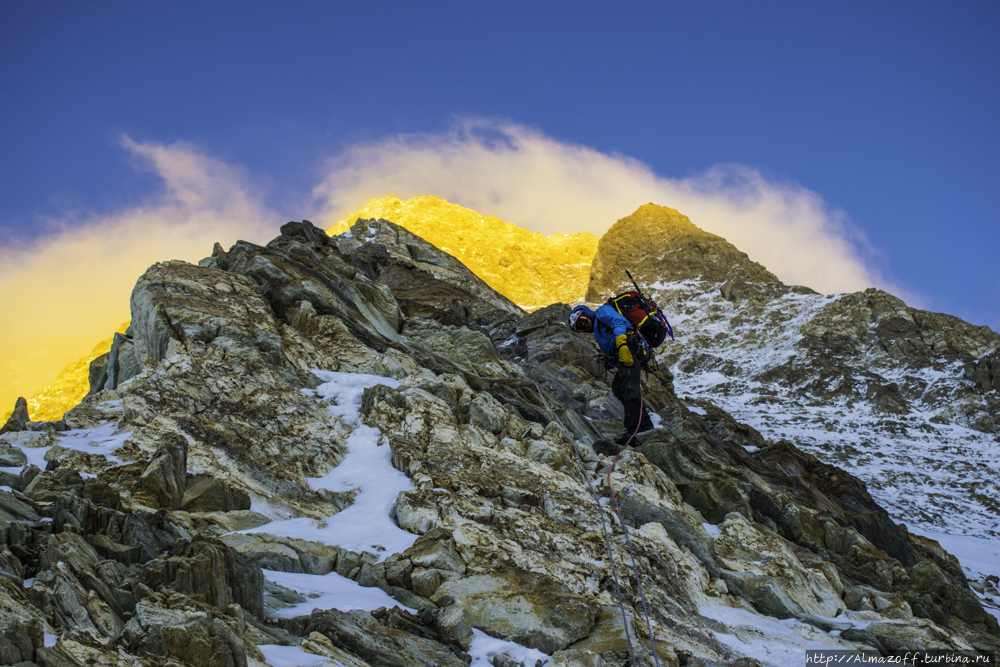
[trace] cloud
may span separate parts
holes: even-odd
[[[326,226],[343,218],[375,197],[393,193],[402,198],[431,194],[544,234],[585,232],[601,235],[616,221],[648,202],[676,208],[703,229],[722,236],[790,284],[803,284],[825,293],[848,292],[877,286],[897,294],[905,292],[888,281],[874,266],[878,256],[841,211],[831,210],[818,194],[795,184],[771,181],[756,170],[740,165],[720,165],[692,178],[674,179],[657,175],[644,163],[619,155],[609,155],[581,145],[558,141],[524,125],[480,119],[462,120],[443,133],[402,135],[353,146],[330,161],[327,175],[314,192],[324,211],[319,217]]]
[[[141,143],[124,136],[121,142],[139,168],[151,170],[163,178],[163,191],[141,204],[108,214],[46,221],[57,232],[31,243],[9,244],[0,249],[0,291],[5,297],[4,327],[0,328],[0,413],[5,413],[18,395],[30,395],[47,384],[67,364],[89,353],[96,343],[107,338],[129,317],[129,297],[136,281],[150,264],[171,258],[194,262],[210,253],[215,240],[227,247],[239,238],[265,242],[276,234],[276,217],[251,192],[247,177],[232,167],[207,156],[188,144]]]

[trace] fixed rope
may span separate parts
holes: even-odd
[[[640,417],[637,423],[635,430],[621,448],[615,457],[607,476],[607,481],[613,505],[613,512],[618,518],[624,534],[629,551],[640,597],[642,604],[655,665],[659,667],[658,658],[655,647],[655,639],[651,627],[647,604],[642,585],[628,530],[615,496],[611,477],[618,460],[638,433],[642,423],[642,413],[645,409],[643,392],[640,383]],[[623,497],[623,502],[627,497],[629,489],[626,487],[625,497]]]
[[[585,484],[589,490],[597,508],[605,539],[606,548],[614,579],[625,633],[629,649],[630,659],[634,667],[638,665],[629,629],[617,571],[614,561],[611,542],[602,508],[572,434],[562,421],[557,412],[552,410],[554,416],[567,435],[577,460]],[[615,498],[610,476],[619,458],[636,435],[642,422],[641,417],[635,431],[626,442],[615,458],[608,476],[608,482],[614,506],[613,511],[618,517],[625,536],[642,604],[655,665],[660,667],[655,646],[655,639],[651,627],[651,623],[638,569],[627,528]],[[547,399],[536,381],[532,380],[540,397],[548,404]],[[642,391],[640,385],[640,406],[645,409],[642,396]]]
[[[575,455],[585,484],[590,492],[596,506],[598,515],[600,519],[605,540],[606,551],[611,568],[616,590],[631,662],[634,667],[638,665],[635,655],[633,644],[629,630],[619,578],[613,556],[611,541],[604,515],[603,509],[591,483],[590,478],[571,432],[567,429],[556,411],[552,410],[554,416],[567,435]],[[544,403],[549,404],[544,394],[536,381],[531,379]]]

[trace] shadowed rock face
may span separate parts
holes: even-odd
[[[781,284],[779,279],[723,238],[702,230],[676,210],[650,203],[640,207],[633,214],[618,221],[601,238],[593,263],[586,301],[601,302],[618,293],[633,289],[624,270],[629,270],[641,286],[655,283],[694,279],[716,282],[743,281]]]
[[[958,562],[937,545],[894,524],[859,479],[785,441],[774,441],[706,401],[686,402],[675,393],[676,378],[662,364],[643,380],[644,397],[661,422],[613,465],[591,445],[619,433],[622,410],[595,355],[593,339],[568,330],[564,303],[526,314],[476,278],[447,254],[386,221],[359,221],[348,236],[330,238],[307,222],[287,224],[266,247],[240,242],[192,266],[178,261],[155,265],[135,284],[131,350],[140,372],[113,390],[98,388],[65,418],[68,425],[120,441],[112,456],[70,448],[72,436],[53,431],[0,434],[0,454],[20,464],[38,447],[49,447],[51,471],[28,466],[1,479],[12,491],[0,491],[0,647],[6,660],[34,660],[38,664],[261,665],[260,644],[293,644],[346,665],[466,665],[474,630],[555,654],[552,664],[625,665],[628,629],[641,665],[654,664],[628,548],[635,554],[661,664],[677,665],[740,659],[735,616],[761,621],[759,639],[777,645],[808,640],[830,648],[871,646],[997,647],[997,625],[968,590]],[[342,463],[357,424],[336,415],[315,397],[316,370],[377,374],[397,381],[365,388],[359,406],[361,426],[377,430],[387,459],[412,482],[397,496],[391,516],[413,545],[390,554],[265,533],[271,519],[295,516],[320,522],[357,502],[356,493],[315,490],[312,483]],[[288,614],[307,597],[263,576],[261,569],[352,579],[363,587],[379,587],[406,608]],[[771,637],[760,613],[802,620],[791,636]],[[631,543],[607,504],[595,505],[587,484],[602,498],[611,497],[611,481]],[[44,647],[44,634],[59,634],[57,646]],[[888,406],[897,395],[887,388],[880,394]],[[617,586],[607,555],[609,547],[617,569]],[[855,642],[827,634],[840,629]]]

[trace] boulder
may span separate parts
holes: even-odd
[[[374,667],[422,667],[427,664],[442,667],[465,667],[466,663],[442,643],[391,627],[384,626],[368,612],[358,610],[347,612],[332,609],[324,611],[314,611],[306,621],[305,633],[317,632],[327,637],[333,644],[346,650]]]
[[[179,509],[182,504],[187,483],[187,465],[188,443],[183,436],[176,434],[168,434],[164,438],[140,476],[134,497],[138,501],[152,508]]]
[[[780,618],[813,616],[835,617],[845,609],[844,602],[821,571],[805,568],[783,539],[756,528],[740,514],[729,514],[720,528],[721,533],[714,541],[716,555],[723,568],[722,575],[730,592],[743,596],[760,612]]]
[[[27,430],[27,426],[30,422],[30,418],[28,413],[26,400],[21,396],[15,401],[15,406],[10,416],[4,425],[0,429],[0,435],[10,432],[22,431]]]
[[[350,556],[357,556],[338,547],[294,538],[273,536],[265,533],[232,533],[220,537],[220,541],[244,555],[247,559],[258,567],[277,571],[323,575],[333,572],[337,567],[340,560],[347,562]],[[356,567],[359,561],[355,560],[351,568]]]
[[[115,390],[123,383],[135,376],[143,369],[137,358],[136,359],[134,344],[126,335],[115,333],[113,338],[112,347],[108,354],[106,370],[107,376],[106,382],[103,388],[109,390]]]
[[[447,581],[440,585],[431,599],[440,606],[457,605],[467,611],[472,626],[498,637],[549,653],[563,649],[589,634],[597,619],[597,611],[589,601],[539,574],[514,570],[510,571],[476,575]]]
[[[10,444],[4,441],[0,441],[0,467],[19,467],[24,466],[27,462],[27,457],[21,449]]]
[[[103,390],[108,380],[108,366],[110,354],[105,353],[92,360],[89,366],[88,377],[88,385],[89,387],[88,396],[93,395]]]
[[[913,613],[910,606],[901,594],[880,591],[864,586],[856,586],[846,590],[843,596],[846,607],[851,610],[858,611],[877,611],[883,618],[905,620],[913,618]]]
[[[249,495],[240,489],[232,487],[212,476],[201,474],[188,479],[181,501],[181,509],[190,512],[201,512],[245,510],[250,510],[251,502]]]

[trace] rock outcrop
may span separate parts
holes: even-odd
[[[737,281],[782,284],[778,278],[721,237],[701,230],[686,217],[674,209],[649,203],[640,207],[632,214],[616,222],[601,238],[592,266],[586,300],[600,303],[615,294],[633,289],[625,272],[626,268],[644,285],[689,280],[701,280],[714,282]]]
[[[660,366],[644,379],[644,397],[659,423],[616,461],[592,447],[619,431],[622,411],[595,356],[593,339],[568,330],[565,303],[526,313],[445,252],[385,220],[361,220],[346,234],[332,238],[308,222],[288,223],[266,247],[240,241],[195,265],[172,261],[151,266],[132,291],[132,334],[117,341],[119,378],[129,354],[136,365],[127,382],[105,382],[64,418],[71,430],[13,431],[0,435],[6,466],[0,494],[0,654],[5,662],[130,665],[260,665],[304,652],[345,665],[466,665],[473,656],[496,665],[625,665],[632,650],[639,664],[691,665],[753,663],[753,647],[763,642],[786,651],[765,659],[776,665],[808,648],[931,648],[996,650],[1000,631],[947,551],[895,523],[858,478],[784,440],[772,439],[705,400],[683,400],[674,389],[685,381]],[[774,278],[723,247],[715,258],[690,264],[710,272],[732,260],[756,280]],[[978,339],[970,335],[946,343],[958,362]],[[876,398],[891,407],[899,398],[888,385]],[[791,290],[771,280],[764,290]]]

